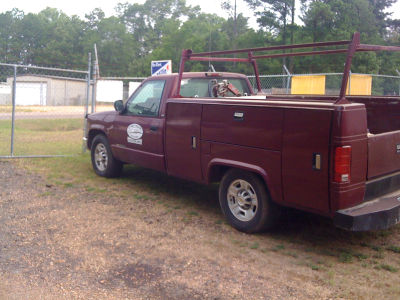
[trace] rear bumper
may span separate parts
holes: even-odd
[[[375,199],[350,208],[339,210],[334,214],[334,222],[335,226],[348,230],[355,231],[362,231],[386,229],[400,222],[400,189],[395,192],[385,195]]]

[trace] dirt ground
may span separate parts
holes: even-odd
[[[218,208],[216,187],[209,187],[202,195],[205,202],[188,209],[178,204],[168,204],[163,193],[152,197],[116,196],[111,193],[89,190],[82,186],[54,185],[49,183],[39,175],[18,167],[12,162],[0,161],[0,299],[326,299],[387,298],[398,299],[400,293],[394,282],[400,282],[399,274],[355,263],[347,264],[328,252],[350,242],[355,246],[396,242],[399,237],[398,230],[382,235],[354,235],[334,229],[328,221],[302,214],[291,215],[279,232],[250,235],[240,233],[225,224]],[[178,181],[183,187],[182,198],[195,198],[202,186]],[[133,171],[124,176],[141,178],[141,184],[158,185],[139,171]],[[400,262],[400,254],[389,252],[385,255],[396,265]],[[163,186],[168,194],[168,183]],[[376,282],[376,278],[380,278],[382,282]],[[368,248],[367,254],[374,251]]]

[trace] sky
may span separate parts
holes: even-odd
[[[0,12],[4,12],[10,10],[15,7],[27,13],[31,12],[36,13],[48,7],[58,8],[68,15],[77,15],[83,18],[95,8],[101,8],[105,13],[107,18],[115,13],[114,9],[119,2],[138,3],[144,3],[146,0],[105,0],[101,1],[97,0],[67,0],[69,1],[61,0],[14,0],[12,1],[2,1],[0,8]],[[200,6],[203,12],[210,13],[215,13],[223,17],[228,17],[227,13],[221,9],[221,0],[203,0],[199,1],[193,0],[186,0],[186,3],[193,6],[198,5]],[[249,17],[249,22],[252,27],[255,27],[256,22],[251,10],[246,6],[243,0],[237,0],[237,12]],[[398,0],[391,9],[394,18],[400,19],[400,0]],[[299,8],[299,0],[296,0],[297,6]]]

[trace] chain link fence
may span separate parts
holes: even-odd
[[[260,79],[262,88],[262,93],[270,95],[297,94],[297,90],[294,86],[294,78],[297,79],[301,77],[311,82],[310,77],[317,78],[323,78],[324,86],[322,95],[339,95],[343,73],[321,73],[319,74],[296,74],[274,75],[260,75]],[[400,96],[400,73],[397,75],[389,75],[367,74],[351,73],[349,79],[349,83],[348,85],[352,95],[394,96]],[[257,91],[255,76],[248,76],[254,90]],[[320,82],[316,82],[314,84],[321,88]],[[317,92],[314,94],[322,94]]]
[[[39,67],[35,66],[17,65],[0,63],[0,158],[61,156],[75,154],[80,152],[82,148],[82,139],[85,115],[88,110],[89,101],[91,92],[89,71]]]

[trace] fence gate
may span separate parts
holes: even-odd
[[[90,83],[90,57],[88,71],[8,64],[0,63],[0,158],[43,157],[63,156],[77,154],[82,150],[82,138],[84,127],[84,117],[87,112],[91,92]]]

